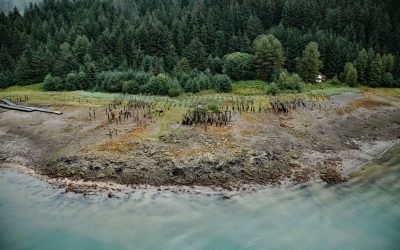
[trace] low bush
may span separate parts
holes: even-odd
[[[265,92],[269,95],[273,95],[274,96],[278,94],[279,94],[280,90],[276,83],[274,83],[270,84],[267,88],[267,91]]]
[[[62,90],[64,89],[63,83],[61,78],[59,77],[52,77],[49,73],[45,78],[43,82],[44,84],[44,89],[47,90],[51,91]]]
[[[217,91],[225,93],[232,92],[232,83],[230,79],[227,75],[223,74],[217,74],[213,76],[211,81],[214,87]]]
[[[304,83],[300,76],[296,74],[290,74],[286,72],[281,72],[283,73],[280,73],[277,85],[281,90],[294,90],[298,92],[299,92],[303,89],[304,85]]]

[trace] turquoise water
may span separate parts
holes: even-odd
[[[318,184],[293,188],[273,188],[224,200],[218,195],[213,196],[163,192],[139,191],[132,194],[119,194],[120,199],[108,199],[106,194],[84,197],[78,194],[67,193],[35,178],[21,174],[9,169],[0,169],[0,249],[400,249],[400,148],[398,146],[347,182],[337,186]]]

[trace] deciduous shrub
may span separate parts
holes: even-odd
[[[129,81],[123,81],[122,84],[122,89],[123,93],[134,94],[138,94],[140,89],[140,86],[136,81],[132,80],[127,80]]]
[[[43,82],[44,84],[44,89],[51,91],[59,90],[63,90],[64,87],[62,83],[62,79],[59,77],[54,77],[49,74],[47,74]]]
[[[236,53],[229,54],[224,57],[223,72],[223,73],[228,75],[231,79],[236,80],[247,80],[254,79],[255,75],[255,71],[254,56],[250,54],[238,52],[234,52]]]
[[[303,81],[299,75],[295,74],[290,74],[286,72],[282,72],[279,76],[278,83],[277,83],[279,88],[282,90],[294,90],[300,92],[302,89],[304,85]]]
[[[220,92],[225,92],[225,93],[233,91],[232,90],[232,83],[230,79],[227,75],[223,74],[217,74],[212,77],[212,83],[215,89]]]
[[[277,95],[280,91],[280,90],[276,83],[271,83],[270,86],[267,87],[267,89],[266,93],[270,95]]]

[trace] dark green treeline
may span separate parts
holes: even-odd
[[[110,91],[145,92],[176,95],[183,91],[195,92],[209,88],[223,89],[216,79],[226,78],[225,73],[233,80],[260,79],[273,82],[282,70],[299,74],[306,82],[318,70],[330,78],[337,76],[340,80],[374,86],[395,86],[400,75],[399,59],[400,55],[400,2],[396,0],[188,0],[120,0],[116,1],[100,0],[46,0],[41,3],[28,6],[22,16],[16,8],[9,13],[0,13],[0,88],[10,85],[42,82],[46,76],[49,89],[90,89]],[[280,44],[269,38],[273,49],[282,48],[282,54],[275,58],[268,58],[268,51],[264,54],[257,50],[257,46],[268,49],[268,44],[263,45],[255,39],[262,34],[272,34]],[[157,91],[162,84],[168,86],[168,90]],[[259,68],[269,59],[269,68]],[[321,57],[316,61],[311,58],[317,54]]]

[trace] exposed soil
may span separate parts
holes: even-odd
[[[16,111],[0,110],[0,165],[13,164],[28,166],[37,172],[52,178],[67,178],[73,181],[110,181],[126,185],[179,186],[212,186],[232,190],[240,189],[248,185],[264,185],[297,184],[313,181],[340,182],[360,165],[373,158],[392,145],[400,142],[400,97],[368,96],[361,94],[347,93],[331,97],[324,107],[328,108],[310,110],[298,109],[287,114],[261,113],[234,113],[233,121],[229,126],[220,128],[215,127],[185,126],[178,124],[178,120],[166,122],[162,118],[146,119],[139,122],[127,121],[118,125],[110,124],[107,120],[104,107],[97,107],[97,119],[90,119],[88,115],[88,105],[72,104],[46,107],[64,112],[61,116],[36,112],[26,113]],[[162,126],[168,133],[157,136]],[[109,132],[110,128],[118,130],[110,137]],[[176,112],[172,109],[165,112]]]

